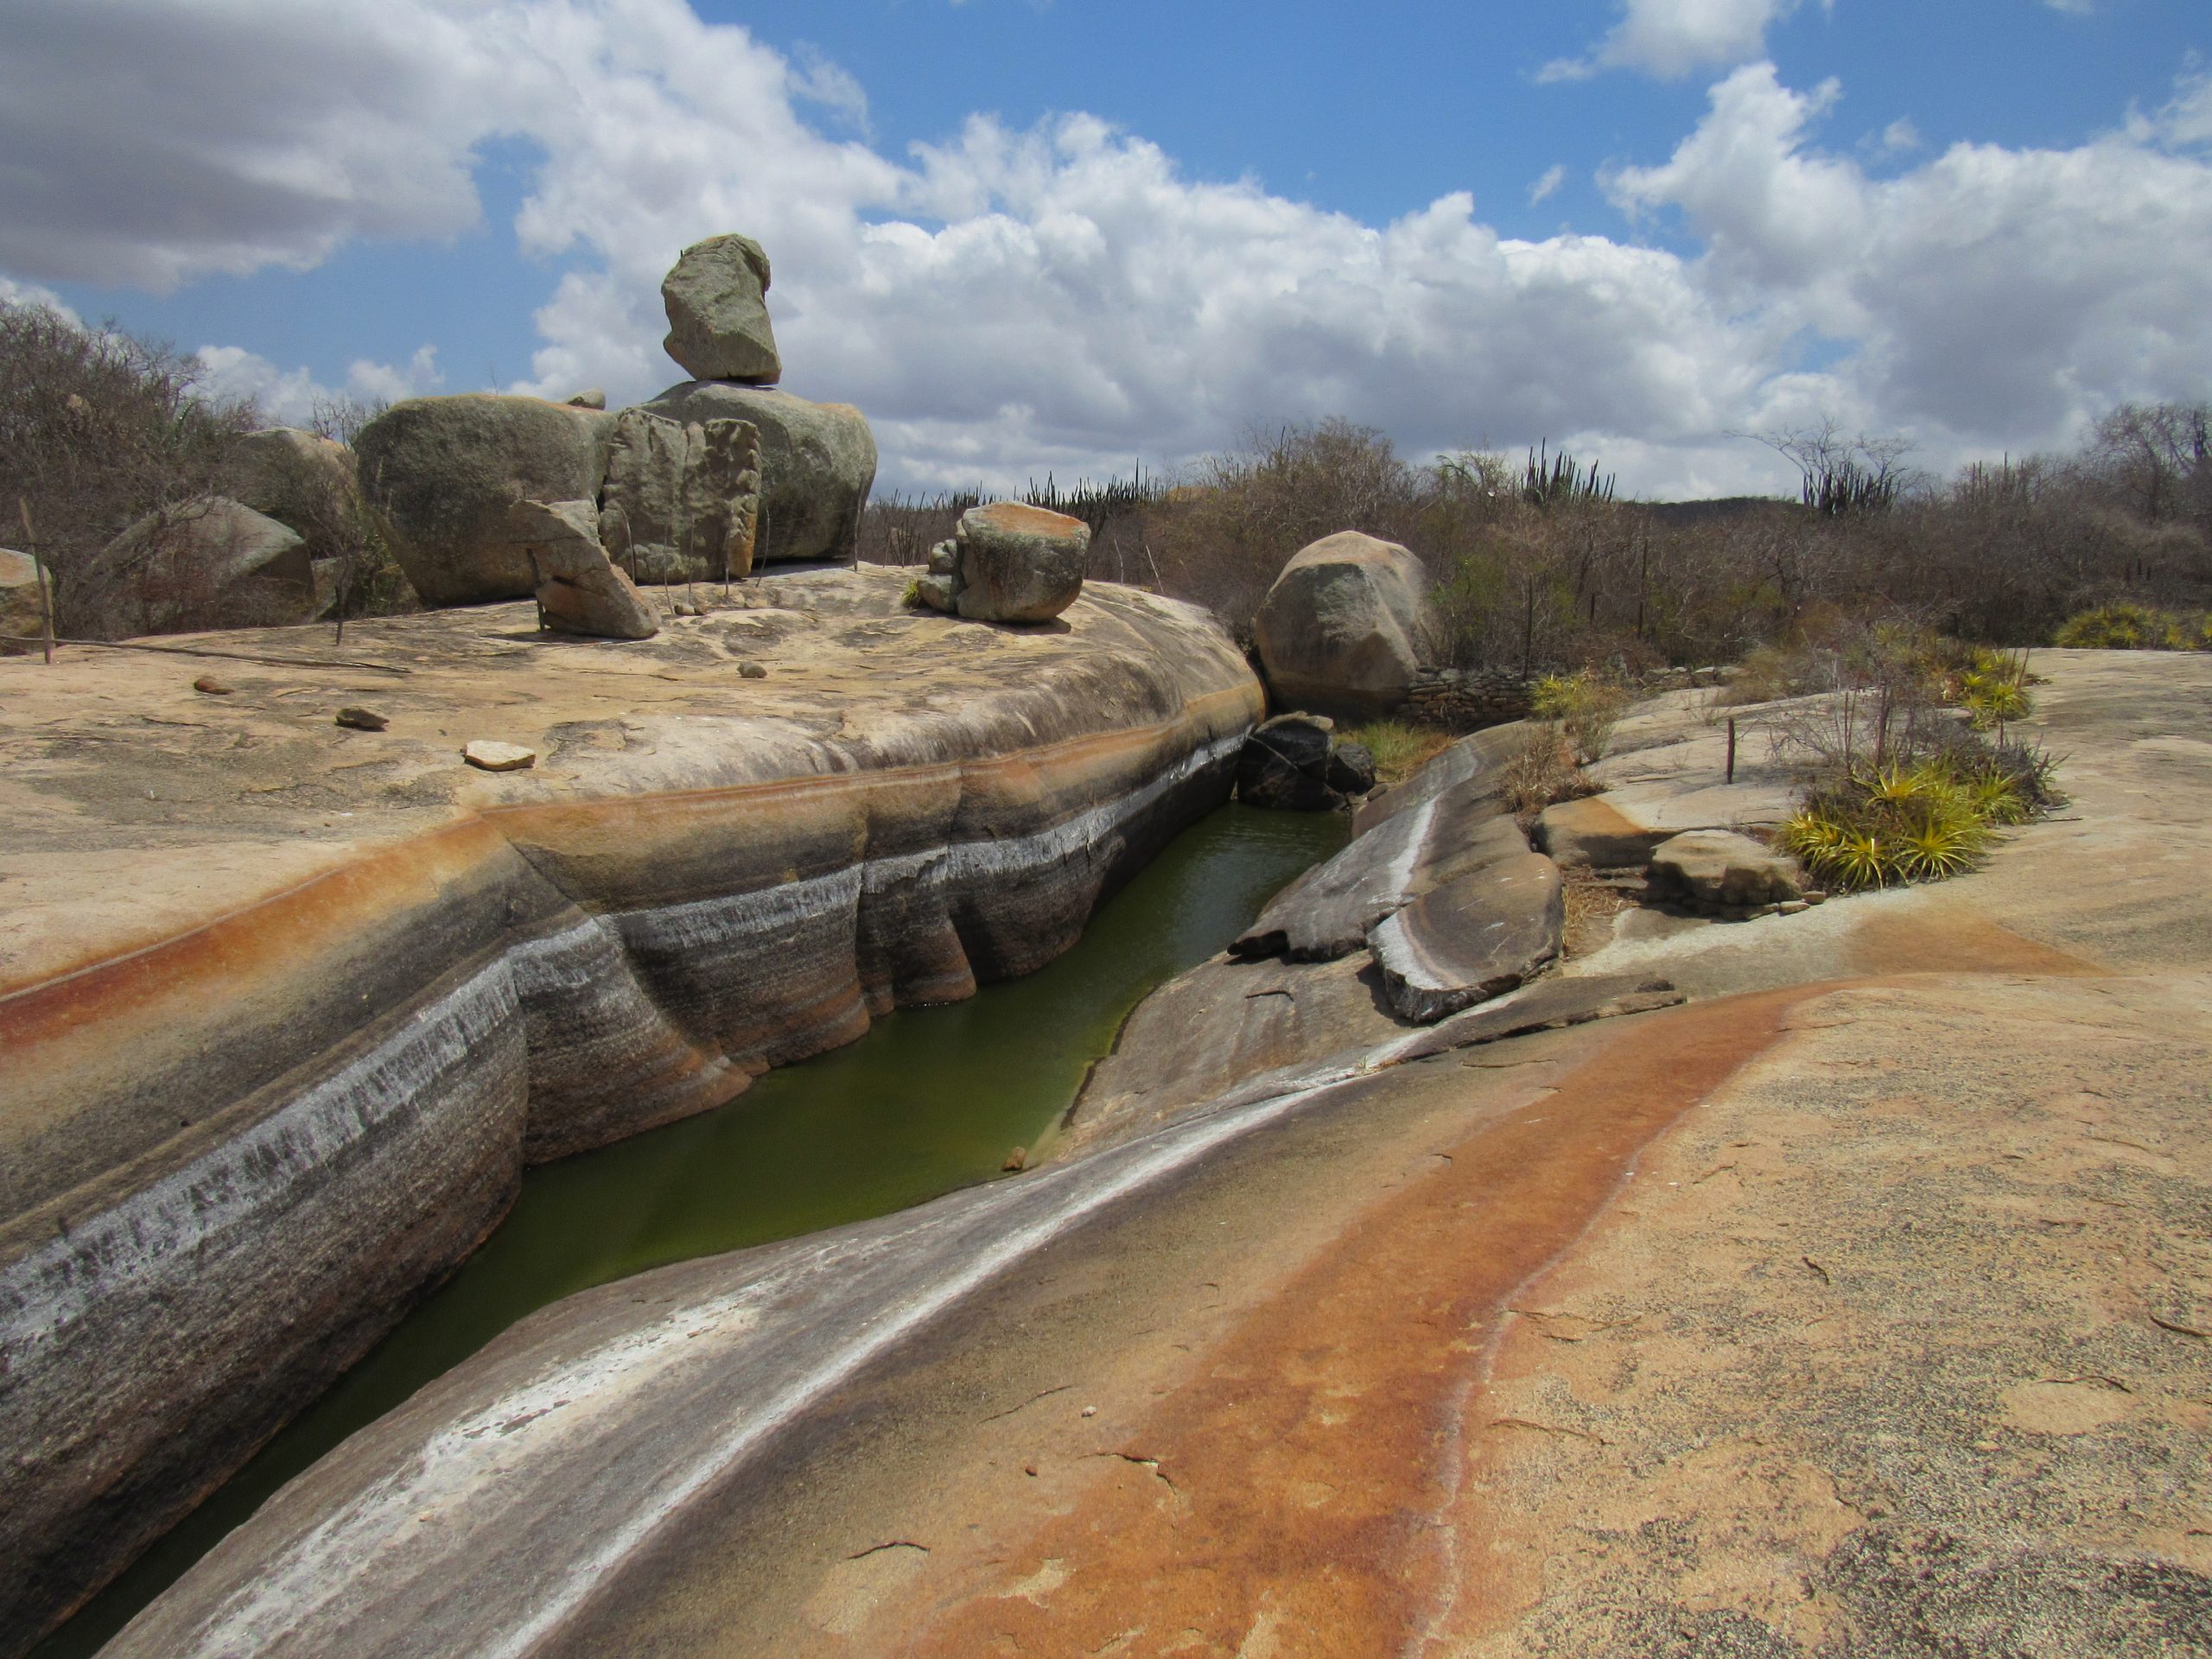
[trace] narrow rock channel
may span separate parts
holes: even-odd
[[[715,1111],[531,1171],[507,1220],[442,1290],[95,1601],[35,1649],[35,1659],[88,1656],[286,1482],[354,1432],[459,1363],[524,1315],[577,1291],[667,1263],[761,1243],[890,1212],[992,1176],[1014,1146],[1033,1147],[1067,1105],[1133,1006],[1151,988],[1222,950],[1287,881],[1338,849],[1346,832],[1340,816],[1265,813],[1231,805],[1194,825],[1095,915],[1075,949],[1032,976],[989,986],[965,1002],[895,1013],[856,1043],[761,1079],[746,1096]]]

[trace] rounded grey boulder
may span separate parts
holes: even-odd
[[[1262,601],[1255,623],[1255,642],[1275,704],[1357,719],[1387,713],[1405,701],[1419,667],[1427,575],[1416,556],[1404,547],[1352,531],[1316,541],[1291,557]]]
[[[201,496],[163,509],[133,524],[97,556],[68,591],[80,625],[105,638],[220,628],[291,625],[312,620],[317,608],[313,569],[303,538],[288,527],[229,497]]]
[[[664,343],[670,356],[694,378],[771,385],[780,379],[781,366],[764,299],[771,281],[768,258],[760,244],[742,235],[728,234],[711,238],[686,248],[662,284],[662,296],[671,327]]]
[[[669,388],[638,408],[688,425],[728,419],[750,423],[758,429],[762,523],[755,545],[754,563],[809,560],[849,562],[855,556],[861,517],[874,478],[877,448],[865,416],[852,405],[813,403],[773,388],[702,378]]]
[[[956,602],[959,615],[978,620],[1032,622],[1051,620],[1066,609],[1081,594],[1090,532],[1082,520],[1021,503],[1001,502],[972,508],[964,512],[958,524],[958,582]]]
[[[507,511],[517,500],[566,501],[598,498],[602,480],[607,435],[614,418],[601,412],[525,397],[478,393],[410,399],[394,405],[360,430],[354,445],[360,487],[385,524],[393,553],[425,603],[441,606],[528,597],[536,588],[528,559],[512,537]]]

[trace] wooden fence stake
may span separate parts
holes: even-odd
[[[1726,782],[1732,785],[1736,766],[1738,735],[1736,717],[1729,716],[1727,722],[1726,762]]]

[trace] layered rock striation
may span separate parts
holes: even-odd
[[[1032,970],[1073,943],[1097,899],[1186,823],[1221,802],[1262,694],[1231,641],[1188,607],[1100,588],[1071,610],[1065,634],[1000,638],[904,608],[899,573],[866,569],[792,581],[785,601],[679,620],[648,643],[527,645],[528,610],[507,607],[365,623],[346,639],[352,668],[237,673],[235,695],[194,703],[188,668],[168,663],[13,664],[43,716],[38,737],[0,737],[21,928],[0,949],[0,1044],[10,1058],[0,1190],[0,1628],[35,1634],[121,1566],[371,1344],[499,1220],[524,1167],[725,1102],[762,1071],[853,1039],[893,1007],[962,998],[981,980]],[[207,735],[128,738],[106,711],[115,696],[191,712]],[[490,777],[461,764],[463,737],[525,739],[546,758],[533,770]],[[378,664],[384,733],[335,728],[326,709]]]

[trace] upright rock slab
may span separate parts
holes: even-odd
[[[663,282],[662,295],[671,327],[663,344],[669,355],[696,378],[771,385],[781,378],[781,366],[764,299],[771,280],[769,259],[759,243],[741,235],[726,233],[687,247]]]
[[[531,398],[493,393],[406,399],[365,426],[355,443],[360,486],[386,527],[394,554],[417,593],[431,607],[530,597],[536,585],[528,561],[509,536],[508,510],[517,500],[569,501],[598,498],[603,476],[606,437],[614,419],[604,413]]]
[[[734,419],[757,428],[761,524],[755,547],[755,561],[850,561],[855,556],[861,518],[878,464],[876,446],[864,416],[851,405],[816,404],[772,388],[704,379],[671,387],[639,409],[687,425]]]
[[[589,500],[552,504],[523,500],[509,510],[511,536],[531,563],[537,578],[535,594],[544,625],[559,632],[620,639],[648,639],[658,632],[657,617],[625,573],[612,563],[598,537],[599,512]]]
[[[1387,713],[1406,700],[1419,667],[1427,575],[1417,558],[1404,547],[1355,531],[1344,531],[1313,543],[1290,558],[1263,601],[1255,621],[1255,640],[1276,705],[1358,720]]]
[[[609,556],[640,582],[655,583],[727,580],[748,575],[753,561],[760,486],[758,429],[747,422],[722,419],[683,424],[638,408],[617,415],[608,445],[604,489],[601,498],[598,537]]]

